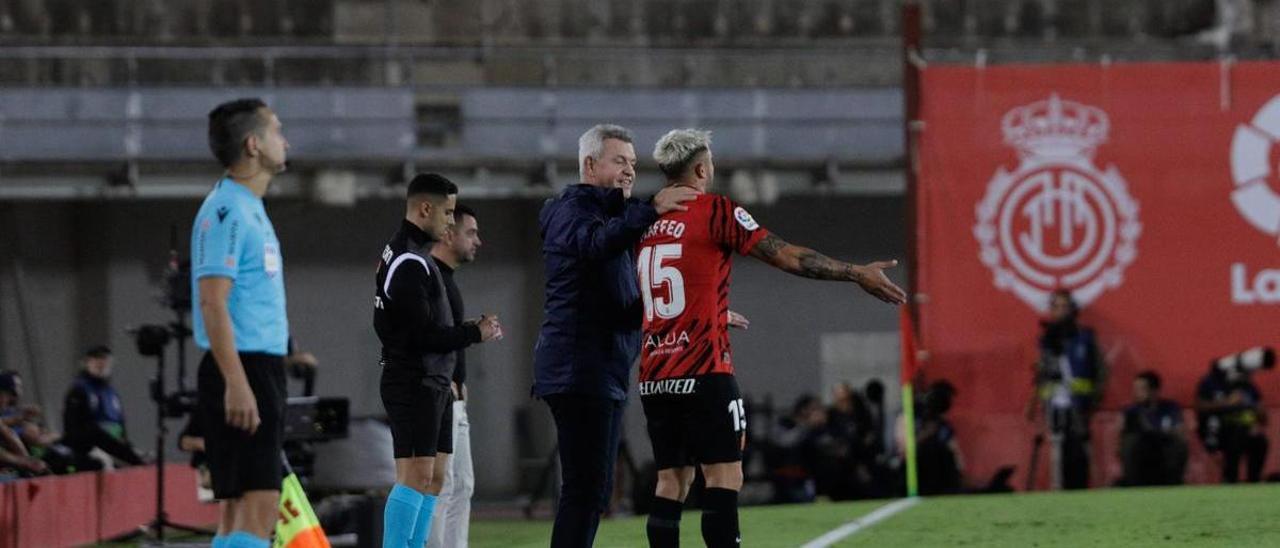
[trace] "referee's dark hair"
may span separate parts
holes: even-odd
[[[208,113],[208,140],[211,151],[223,167],[230,167],[241,158],[244,141],[251,132],[259,130],[266,123],[266,118],[260,115],[260,110],[268,107],[262,100],[255,98],[243,98],[222,103]]]
[[[440,174],[433,173],[416,175],[408,185],[407,198],[411,201],[423,197],[431,197],[443,199],[450,195],[456,195],[458,191],[458,186]]]

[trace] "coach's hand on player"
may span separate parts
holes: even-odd
[[[750,322],[745,316],[732,310],[727,311],[728,319],[728,326],[731,328],[736,328],[745,330],[749,328]]]
[[[902,304],[906,302],[906,293],[892,282],[888,278],[884,273],[885,269],[894,267],[898,264],[896,260],[874,262],[866,265],[858,266],[858,283],[866,292],[887,303],[894,304]]]
[[[702,192],[687,186],[668,186],[657,193],[653,199],[653,205],[659,215],[672,211],[687,211],[688,209],[683,203],[697,198]]]
[[[480,319],[475,323],[480,330],[482,342],[487,342],[493,340],[500,340],[503,336],[502,327],[498,320],[498,316],[494,315],[482,315]]]
[[[247,381],[241,378],[240,382],[228,382],[225,393],[225,414],[227,423],[237,429],[244,430],[251,434],[257,430],[261,422],[256,399]]]

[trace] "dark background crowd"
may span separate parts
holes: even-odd
[[[51,429],[46,410],[23,400],[23,378],[15,371],[0,371],[0,481],[7,479],[108,469],[142,464],[145,460],[130,444],[121,399],[110,381],[113,360],[110,348],[98,345],[88,349],[81,358],[81,369],[66,392],[62,412],[62,424],[65,432],[60,433]]]

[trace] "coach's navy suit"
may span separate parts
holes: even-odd
[[[535,377],[532,393],[549,404],[557,426],[563,484],[551,546],[556,547],[592,546],[600,516],[608,503],[630,373],[639,351],[642,308],[632,254],[643,233],[659,216],[649,203],[623,197],[622,191],[581,184],[568,187],[558,197],[548,200],[540,215],[546,283],[544,319],[535,350]]]

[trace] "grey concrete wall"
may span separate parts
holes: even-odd
[[[169,247],[169,227],[176,222],[184,254],[196,201],[0,203],[0,367],[17,369],[30,379],[34,368],[40,379],[40,395],[55,425],[60,425],[61,397],[76,367],[77,354],[90,343],[105,342],[117,350],[116,383],[123,396],[134,442],[144,448],[152,446],[154,415],[146,385],[155,363],[137,355],[125,327],[169,321],[172,315],[155,298]],[[489,200],[470,203],[479,212],[483,243],[478,262],[463,268],[458,277],[470,314],[497,313],[504,320],[506,339],[470,351],[471,417],[479,496],[504,497],[515,493],[521,480],[517,462],[520,410],[528,408],[534,453],[549,450],[554,439],[546,406],[530,399],[531,353],[541,316],[542,278],[536,219],[541,200]],[[397,201],[363,202],[351,209],[328,208],[300,201],[268,200],[268,208],[282,241],[292,333],[301,347],[316,354],[321,361],[318,392],[351,398],[353,415],[376,415],[382,411],[377,389],[377,340],[371,328],[371,284],[378,253],[403,212]],[[745,257],[736,261],[731,306],[752,319],[751,330],[733,334],[735,361],[743,391],[755,395],[771,393],[780,405],[805,392],[822,392],[819,339],[824,332],[893,331],[896,311],[864,295],[855,286],[794,278]],[[837,258],[859,261],[902,256],[905,248],[901,198],[833,197],[785,198],[774,206],[750,208],[761,224],[792,242],[810,246]],[[650,456],[638,404],[634,401],[628,413],[628,438],[641,461]],[[18,299],[14,271],[19,262],[25,277],[24,299]],[[188,385],[193,384],[197,350],[188,346]],[[23,300],[31,313],[24,325],[17,308]],[[29,361],[26,339],[33,339],[36,363]],[[905,267],[893,276],[905,280]]]

